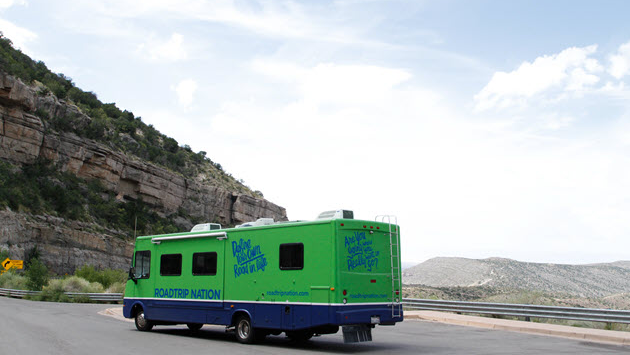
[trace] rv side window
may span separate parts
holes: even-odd
[[[193,275],[197,276],[202,275],[216,275],[217,269],[217,252],[207,252],[203,253],[193,253],[193,262],[192,271]]]
[[[137,251],[135,255],[135,275],[136,279],[148,279],[150,275],[150,251]]]
[[[161,276],[180,276],[181,274],[182,254],[166,254],[161,256],[160,273]]]
[[[290,243],[286,244],[280,244],[280,270],[299,270],[303,269],[304,263],[304,247],[302,243]]]

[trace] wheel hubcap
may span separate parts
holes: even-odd
[[[243,320],[239,322],[238,329],[239,337],[244,339],[247,338],[250,332],[250,327],[247,321],[245,320]]]
[[[143,327],[146,325],[146,321],[143,313],[140,313],[137,317],[138,326]]]

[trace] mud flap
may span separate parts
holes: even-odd
[[[361,342],[372,341],[371,327],[366,325],[350,325],[348,326],[342,326],[342,328],[344,343],[354,343]]]

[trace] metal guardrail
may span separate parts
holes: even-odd
[[[463,313],[526,317],[546,318],[576,320],[613,323],[623,323],[630,324],[630,311],[626,310],[597,309],[589,308],[545,306],[539,305],[492,303],[454,301],[402,298],[403,307],[408,310],[430,310]]]
[[[92,301],[111,302],[123,301],[123,293],[86,293],[64,292],[70,299],[86,297]],[[4,296],[16,298],[23,298],[28,295],[36,295],[41,293],[41,291],[30,291],[22,290],[6,289],[0,288],[0,296]]]
[[[0,296],[4,296],[16,298],[23,298],[27,295],[32,295],[40,293],[40,291],[32,291],[22,290],[6,289],[0,288]]]
[[[123,293],[74,293],[66,292],[65,294],[71,299],[79,297],[86,297],[93,301],[99,301],[114,302],[123,300]]]

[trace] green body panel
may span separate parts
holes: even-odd
[[[150,240],[157,237],[188,236],[206,234],[211,232],[201,232],[142,237],[137,238],[135,251],[151,251],[150,278],[127,282],[125,297],[237,301],[292,302],[309,303],[342,303],[344,298],[350,303],[392,302],[392,260],[396,265],[395,270],[400,280],[400,258],[390,258],[389,224],[357,220],[336,219],[320,221],[287,223],[268,226],[226,229],[212,232],[227,232],[227,239],[212,237],[166,240],[156,244]],[[281,270],[279,266],[280,244],[301,242],[304,246],[304,267],[300,270]],[[217,274],[210,276],[196,276],[192,274],[192,254],[201,252],[217,252]],[[160,257],[165,254],[182,254],[181,276],[160,276]],[[347,297],[342,294],[343,290],[347,290]]]
[[[345,220],[342,226],[338,225],[337,250],[337,262],[339,266],[337,278],[337,284],[347,291],[346,299],[348,304],[356,303],[385,302],[392,302],[393,291],[400,291],[400,283],[392,285],[392,274],[400,281],[400,256],[399,242],[390,247],[389,224],[356,220]],[[394,248],[394,258],[390,257],[392,248]],[[391,225],[392,232],[399,226]],[[338,299],[334,303],[338,303],[342,301]],[[392,273],[392,265],[394,269],[394,273]]]

